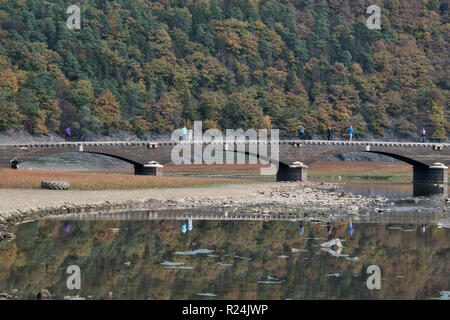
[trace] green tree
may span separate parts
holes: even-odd
[[[99,97],[95,100],[92,113],[102,124],[103,132],[107,134],[111,133],[115,129],[119,129],[121,126],[121,120],[120,105],[118,101],[114,95],[108,90],[101,92]]]
[[[448,130],[450,120],[448,110],[446,115],[445,107],[437,102],[433,101],[429,117],[430,117],[432,125],[432,131],[430,135],[430,139],[435,139],[440,141],[444,141],[447,139],[446,130]]]

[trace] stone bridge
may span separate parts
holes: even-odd
[[[0,167],[6,168],[10,166],[9,162],[14,156],[22,162],[36,158],[60,153],[75,152],[82,152],[105,155],[125,161],[134,165],[136,174],[151,175],[162,175],[163,164],[172,163],[173,155],[182,156],[184,163],[201,163],[206,159],[205,155],[219,156],[223,161],[225,152],[243,156],[247,155],[254,159],[258,158],[273,164],[278,168],[277,175],[277,181],[307,181],[307,165],[329,156],[345,153],[358,152],[365,152],[385,155],[405,162],[413,166],[413,182],[422,183],[448,183],[448,166],[450,162],[450,143],[377,142],[373,141],[333,141],[311,140],[282,140],[278,142],[267,140],[218,141],[178,141],[174,142],[166,141],[123,141],[101,142],[66,142],[44,143],[0,144]]]

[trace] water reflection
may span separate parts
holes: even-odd
[[[353,216],[342,221],[310,222],[305,219],[296,222],[282,221],[240,221],[196,220],[196,228],[192,228],[193,219],[187,218],[181,221],[183,234],[190,232],[188,238],[179,233],[180,221],[172,220],[120,221],[116,220],[94,221],[63,221],[47,220],[19,225],[14,231],[17,237],[14,241],[0,243],[0,292],[15,292],[19,299],[33,299],[38,291],[45,287],[59,299],[77,294],[81,297],[91,296],[95,299],[228,299],[432,299],[449,290],[449,229],[423,223],[406,224],[392,223],[358,223]],[[80,267],[82,276],[82,288],[75,293],[67,289],[65,269],[74,263]],[[369,290],[366,285],[368,265],[377,265],[381,268],[383,281],[380,290]],[[339,243],[324,248],[325,243],[337,239]],[[60,231],[70,225],[70,234]]]
[[[448,197],[448,184],[442,184],[422,183],[413,183],[413,195],[416,196],[431,196],[444,197]]]
[[[391,199],[398,199],[402,198],[423,196],[448,197],[448,184],[415,183],[385,183],[347,182],[336,190],[339,192],[348,192],[361,195],[367,197],[385,197]]]
[[[349,226],[347,230],[348,230],[348,232],[350,235],[351,236],[353,235],[354,229],[352,222],[352,217],[350,217]]]
[[[193,223],[192,219],[187,219],[189,220],[182,220],[182,229],[181,229],[183,234],[185,234],[187,230],[190,231],[194,230],[193,229]],[[187,227],[186,229],[186,225],[187,223]]]
[[[423,234],[426,232],[427,226],[426,224],[422,224],[421,230]]]

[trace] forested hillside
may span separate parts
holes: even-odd
[[[66,126],[70,126],[74,134],[80,138],[96,133],[108,134],[119,129],[140,134],[146,132],[166,133],[185,125],[190,126],[194,120],[203,120],[203,128],[279,128],[284,135],[295,135],[299,125],[303,124],[309,132],[323,135],[330,125],[338,136],[351,124],[361,136],[367,135],[378,137],[388,134],[404,137],[418,136],[422,127],[427,128],[432,139],[446,139],[450,132],[449,109],[449,47],[450,27],[447,0],[317,0],[162,0],[158,1],[136,0],[103,1],[99,0],[65,1],[59,0],[0,0],[0,131],[15,128],[22,128],[32,133],[60,132]],[[376,4],[381,7],[381,30],[369,30],[366,25],[368,5]],[[81,30],[71,30],[66,26],[68,5],[77,4],[81,9]]]

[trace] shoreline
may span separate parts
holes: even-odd
[[[70,190],[63,191],[28,189],[0,189],[0,198],[6,199],[0,203],[0,241],[13,239],[14,235],[9,231],[14,225],[39,219],[54,215],[105,213],[144,209],[160,210],[167,209],[225,208],[235,210],[244,210],[250,214],[263,213],[274,213],[283,210],[289,214],[304,213],[311,215],[324,215],[340,212],[350,214],[358,214],[362,211],[367,209],[376,202],[383,202],[387,199],[376,199],[335,191],[338,184],[322,182],[269,182],[254,184],[232,184],[208,187],[125,190],[110,190],[92,191]]]

